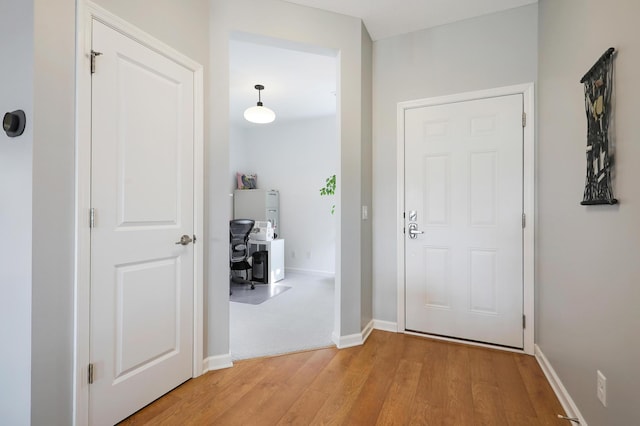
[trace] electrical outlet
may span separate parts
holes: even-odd
[[[606,393],[606,378],[602,373],[602,372],[598,370],[597,373],[597,396],[600,401],[605,407],[607,406]]]

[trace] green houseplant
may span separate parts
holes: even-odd
[[[323,196],[330,196],[335,195],[336,185],[336,175],[334,174],[332,175],[326,179],[325,184],[321,189],[320,187],[320,195]],[[335,204],[333,204],[331,208],[331,214],[333,215],[335,211]]]

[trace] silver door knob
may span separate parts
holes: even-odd
[[[185,246],[192,242],[193,240],[191,237],[185,234],[186,235],[182,235],[179,241],[174,244],[178,245],[182,245]]]
[[[416,239],[418,234],[423,234],[424,232],[417,229],[418,225],[416,223],[412,223],[410,224],[409,225],[409,238],[412,239]]]

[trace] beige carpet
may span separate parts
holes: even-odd
[[[238,360],[332,346],[331,336],[333,329],[334,279],[292,272],[288,272],[285,279],[276,284],[292,288],[257,305],[242,303],[230,302],[230,351],[233,360]]]

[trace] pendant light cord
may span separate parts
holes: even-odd
[[[265,89],[264,88],[264,86],[260,84],[258,84],[253,87],[257,90],[258,90],[259,98],[259,102],[258,100],[257,106],[263,106],[263,105],[261,101],[261,90]]]

